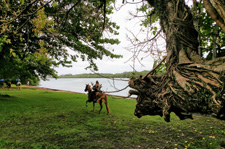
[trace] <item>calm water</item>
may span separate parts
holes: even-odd
[[[91,82],[95,83],[96,81],[97,79],[101,85],[102,83],[102,90],[106,92],[111,91],[116,91],[115,87],[119,90],[127,86],[128,85],[128,81],[117,81],[119,80],[114,81],[110,79],[100,78],[65,78],[55,79],[51,78],[47,81],[45,81],[41,80],[39,84],[40,87],[43,87],[47,88],[64,90],[68,91],[72,91],[76,92],[85,93],[84,90],[86,84],[91,84]],[[107,94],[123,96],[128,96],[128,92],[130,88],[128,86],[128,88],[120,92],[113,93],[109,93]],[[128,80],[128,78],[124,78],[123,80]],[[134,95],[133,97],[135,97]]]

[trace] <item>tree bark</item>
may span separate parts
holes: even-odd
[[[167,73],[162,76],[149,75],[143,79],[142,78],[138,78],[129,82],[129,86],[137,91],[137,103],[135,111],[135,115],[138,117],[145,115],[158,115],[163,116],[164,120],[168,122],[170,121],[170,113],[173,112],[181,119],[191,118],[193,117],[187,113],[197,112],[198,113],[215,115],[217,118],[222,119],[225,117],[225,112],[224,83],[225,79],[224,75],[225,63],[225,58],[218,58],[208,62],[204,62],[201,57],[197,54],[198,48],[198,33],[194,28],[192,15],[188,6],[186,6],[184,0],[148,0],[149,4],[153,6],[158,12],[160,19],[160,24],[163,30],[166,35],[167,51],[166,65]]]

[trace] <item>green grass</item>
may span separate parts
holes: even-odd
[[[167,124],[160,116],[145,116],[139,119],[133,115],[136,103],[136,100],[122,99],[115,97],[108,97],[111,114],[106,116],[106,110],[104,105],[101,115],[97,113],[100,105],[96,104],[96,112],[92,112],[92,103],[89,103],[86,109],[85,104],[88,95],[81,94],[58,92],[54,92],[32,89],[23,89],[21,91],[15,90],[0,90],[0,94],[7,94],[11,97],[4,97],[0,96],[0,148],[32,148],[36,149],[43,148],[64,148],[66,149],[73,148],[122,148],[188,148],[192,149],[215,148],[225,144],[225,121],[221,121],[207,116],[194,115],[194,120],[187,120],[181,121],[172,113],[171,122]]]

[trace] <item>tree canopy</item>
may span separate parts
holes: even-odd
[[[113,39],[105,35],[106,31],[113,35],[114,34],[118,34],[116,30],[119,28],[115,23],[111,22],[107,16],[112,13],[112,7],[109,5],[113,2],[108,0],[102,8],[103,2],[97,0],[93,1],[70,0],[61,2],[60,0],[10,0],[12,1],[4,0],[0,2],[0,11],[1,15],[0,22],[0,67],[0,78],[8,78],[17,77],[22,79],[26,79],[32,76],[38,77],[39,76],[44,79],[49,75],[55,77],[57,72],[53,69],[59,65],[70,66],[71,61],[76,61],[81,58],[84,61],[89,61],[90,65],[89,67],[97,70],[94,60],[103,58],[103,56],[107,56],[111,58],[118,58],[122,56],[116,55],[109,50],[105,48],[104,44],[116,44],[120,43],[117,39]]]

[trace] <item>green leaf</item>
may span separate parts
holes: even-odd
[[[13,52],[11,53],[13,57],[17,56],[15,55],[17,54]]]
[[[156,31],[153,31],[153,35],[157,34],[156,33]]]
[[[24,4],[24,0],[20,0],[21,3]]]
[[[16,55],[16,54],[13,49],[10,49],[10,53],[14,58]]]
[[[43,42],[45,41],[41,40],[39,42],[40,47],[43,47],[45,43]]]
[[[52,7],[56,7],[57,6],[57,2],[55,2],[57,1],[53,2]]]
[[[7,39],[6,42],[7,44],[11,44],[11,40],[9,39]]]
[[[155,59],[153,66],[153,68],[157,66],[158,61],[156,60]]]

